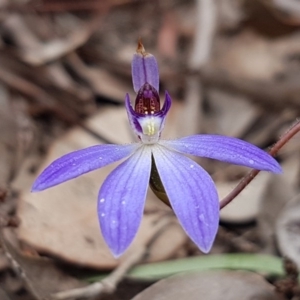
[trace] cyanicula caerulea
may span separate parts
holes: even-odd
[[[111,172],[101,186],[98,197],[98,217],[102,234],[109,248],[115,257],[122,255],[134,239],[141,223],[153,160],[167,196],[174,211],[181,225],[187,234],[200,249],[206,253],[211,249],[218,228],[219,218],[219,205],[218,196],[214,182],[208,173],[186,155],[191,155],[215,159],[225,162],[245,166],[256,169],[280,173],[281,168],[277,161],[264,151],[249,143],[236,138],[209,134],[194,135],[172,140],[160,140],[166,116],[171,106],[171,96],[166,91],[164,104],[160,108],[159,89],[159,76],[157,63],[154,56],[146,52],[140,42],[137,51],[133,56],[132,65],[132,76],[134,89],[137,94],[134,106],[132,106],[128,93],[125,97],[125,104],[130,125],[138,138],[138,142],[125,145],[110,144],[93,146],[64,155],[49,165],[39,176],[33,184],[32,191],[40,191],[56,185],[125,158],[128,158]]]

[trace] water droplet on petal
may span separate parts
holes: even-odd
[[[104,217],[105,215],[105,213],[101,213],[101,217]]]
[[[190,168],[194,168],[194,165],[192,164],[191,163]]]
[[[207,226],[208,225],[203,214],[200,214],[198,217],[202,224]]]
[[[105,199],[103,197],[101,200],[100,198],[100,203],[106,202],[105,201]]]
[[[121,204],[124,205],[126,204],[126,201],[122,201]]]
[[[99,160],[102,160],[102,157],[99,157]]]
[[[249,160],[250,165],[251,164],[254,164],[254,161],[253,160]]]
[[[112,220],[110,225],[111,229],[112,229],[116,228],[119,224],[120,223],[116,220]]]

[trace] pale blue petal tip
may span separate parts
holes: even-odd
[[[115,251],[112,249],[110,249],[110,250],[112,254],[115,259],[119,259],[124,253],[126,250],[126,249],[122,251]]]
[[[283,173],[283,170],[280,164],[274,159],[275,163],[273,170],[269,170],[274,173],[279,174]]]
[[[203,247],[203,245],[201,245],[197,244],[197,245],[201,251],[202,252],[205,254],[208,254],[210,251],[212,247],[212,243],[209,247]]]
[[[44,189],[40,188],[38,184],[36,184],[36,182],[32,185],[31,192],[32,193],[38,192],[43,190]]]
[[[32,193],[39,192],[58,184],[60,183],[52,184],[53,183],[51,179],[47,182],[47,180],[45,180],[45,178],[47,174],[47,169],[49,168],[46,168],[38,177],[34,182],[32,185],[31,190]]]

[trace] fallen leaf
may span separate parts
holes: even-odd
[[[266,184],[266,188],[263,196],[260,202],[257,220],[257,229],[264,252],[276,254],[277,250],[275,244],[275,226],[279,216],[281,213],[284,207],[296,194],[296,189],[293,183],[296,180],[295,171],[298,172],[299,168],[299,160],[297,155],[297,161],[295,162],[294,158],[287,159],[282,166],[284,171],[282,175],[272,176],[271,180]]]
[[[1,83],[0,88],[0,142],[0,188],[6,187],[12,173],[13,169],[15,166],[16,153],[17,135],[17,125],[14,118],[13,111],[10,106],[7,92],[4,86]]]
[[[209,300],[230,300],[234,299],[253,300],[277,300],[281,299],[274,291],[273,286],[266,282],[262,276],[253,273],[242,271],[209,271],[205,272],[194,272],[181,274],[162,280],[146,289],[131,300],[148,300],[152,299],[159,300],[179,300],[183,299],[196,300],[202,299]]]
[[[278,218],[276,225],[276,236],[280,253],[285,256],[286,256],[296,263],[299,269],[300,267],[300,251],[299,253],[300,245],[300,195],[298,195],[290,201],[284,208]]]
[[[209,130],[217,134],[221,134],[229,136],[241,137],[249,127],[254,122],[256,118],[259,113],[259,109],[249,101],[245,96],[232,94],[222,90],[214,89],[210,89],[208,92],[209,103],[211,107],[212,111],[212,116],[209,116],[209,121],[213,122],[213,127]]]
[[[36,257],[28,255],[23,254],[8,241],[10,238],[11,233],[10,230],[5,230],[4,235],[5,239],[0,241],[5,243],[5,247],[11,257],[21,268],[21,270],[17,270],[21,273],[16,275],[23,276],[22,280],[25,280],[28,288],[30,287],[36,294],[42,297],[42,299],[49,299],[51,294],[68,289],[82,287],[88,284],[80,281],[64,272],[56,266],[54,260],[49,259],[44,257]]]
[[[274,175],[270,173],[266,172],[261,172],[254,181],[250,184],[229,204],[221,210],[221,220],[223,221],[235,223],[244,223],[252,221],[256,218],[259,211],[261,201],[267,184],[271,179]],[[234,182],[216,182],[216,184],[219,196],[219,199],[222,199],[230,193],[233,189],[240,181],[236,181]]]

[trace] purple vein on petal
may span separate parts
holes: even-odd
[[[124,162],[115,169],[105,180],[100,190],[98,198],[98,215],[101,229],[104,239],[115,257],[120,256],[128,247],[134,238],[141,223],[149,180],[151,167],[151,150],[147,147],[143,147],[138,150]]]
[[[210,249],[214,240],[218,228],[219,220],[219,208],[218,195],[213,181],[208,173],[195,162],[181,154],[167,149],[161,146],[157,146],[153,152],[154,157],[157,169],[173,209],[181,224],[184,229],[189,236],[198,246],[203,252],[207,253]]]
[[[92,171],[117,161],[130,155],[134,150],[138,148],[138,144],[122,145],[108,144],[106,145],[98,145],[75,151],[67,154],[59,158],[50,164],[38,177],[35,181],[32,187],[32,191],[34,192],[43,190],[59,184],[66,181],[77,177],[88,172]]]
[[[175,140],[165,141],[161,141],[161,144],[180,152],[197,156],[211,158],[225,162],[249,167],[255,169],[269,171],[276,173],[281,173],[282,169],[276,160],[266,152],[255,146],[245,141],[236,138],[219,135],[213,135],[206,134],[202,135],[195,135],[182,138]]]

